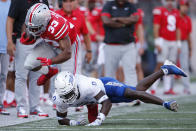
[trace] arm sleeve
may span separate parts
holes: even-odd
[[[111,6],[110,8],[110,5],[108,1],[104,6],[102,10],[101,15],[104,16],[111,17],[110,10]]]
[[[88,31],[85,19],[83,15],[81,15],[82,24],[81,33],[84,35],[88,34]]]
[[[153,22],[155,24],[160,24],[161,22],[161,9],[157,8],[156,7],[153,11],[153,17],[154,15]]]
[[[190,23],[189,28],[189,33],[193,32],[192,31],[192,23],[191,18],[189,18],[190,22],[188,23]]]
[[[19,7],[20,3],[20,0],[11,0],[10,8],[9,9],[8,16],[15,19],[21,14],[19,14],[20,12],[20,7],[19,9],[20,5]]]
[[[92,97],[93,99],[101,90],[99,82],[95,79],[96,80],[92,80],[91,82],[91,85],[89,87],[89,93]]]

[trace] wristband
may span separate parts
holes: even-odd
[[[92,50],[87,50],[87,53],[92,53]]]
[[[74,120],[70,120],[69,125],[72,126],[76,126],[80,124],[81,123]]]
[[[163,42],[163,39],[159,37],[160,38],[156,38],[154,41],[155,45],[158,46],[162,46]]]
[[[182,45],[180,40],[178,40],[177,43],[178,48],[181,48]]]
[[[98,101],[99,105],[100,104],[104,101],[108,99],[108,96],[106,95],[102,96]]]

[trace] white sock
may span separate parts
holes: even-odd
[[[40,98],[43,98],[44,96],[44,89],[43,88],[45,87],[41,86],[40,89]]]
[[[169,91],[171,87],[171,84],[172,76],[165,76],[163,77],[164,89],[165,91]]]
[[[36,71],[42,74],[48,74],[49,70],[49,67],[47,66],[42,66],[40,70]]]
[[[3,96],[3,101],[7,101],[7,91],[9,90],[5,90],[4,97]],[[0,103],[1,103],[1,102],[0,101]]]
[[[151,88],[151,90],[156,90],[156,89],[158,86],[160,82],[160,79],[156,80],[153,84]]]
[[[162,69],[162,70],[164,74],[164,75],[168,75],[168,70],[166,69]]]
[[[14,92],[10,91],[11,90],[6,90],[7,94],[6,95],[6,100],[8,104],[12,102],[15,98],[15,96]]]
[[[44,93],[43,97],[47,99],[49,98],[49,94],[48,93]]]

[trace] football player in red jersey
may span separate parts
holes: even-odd
[[[155,70],[156,72],[167,58],[175,63],[179,52],[181,47],[180,36],[180,31],[178,27],[179,25],[179,12],[176,8],[176,0],[162,0],[163,6],[155,8],[153,11],[154,18],[153,23],[154,37],[154,41],[156,49],[157,57],[157,65]],[[164,84],[165,90],[164,94],[175,94],[171,86],[172,77],[171,76],[167,76],[165,77],[164,78]],[[156,81],[155,84],[153,84],[151,91],[152,95],[153,94],[155,93],[155,90],[158,85],[159,81]]]
[[[180,20],[179,24],[181,32],[181,38],[182,46],[180,56],[180,64],[182,69],[185,70],[189,75],[189,69],[190,59],[192,55],[192,43],[191,39],[192,25],[191,19],[187,14],[189,6],[189,1],[187,0],[181,0],[179,1],[180,9],[179,7],[180,15]],[[182,83],[184,87],[184,93],[186,94],[190,94],[190,77],[186,77],[188,78],[182,78]]]
[[[51,65],[57,64],[57,67],[61,70],[68,70],[76,74],[77,60],[78,44],[80,41],[75,29],[75,26],[66,19],[52,11],[48,9],[47,5],[40,3],[37,4],[33,5],[28,11],[25,22],[26,26],[26,32],[24,32],[21,38],[21,43],[28,45],[36,44],[32,52],[26,58],[24,66],[26,69],[38,72],[42,74],[38,80],[37,83],[38,85],[42,85],[50,78],[55,75],[58,71],[58,69],[50,66]],[[50,42],[46,42],[49,40],[56,41],[56,43],[52,42],[54,44],[51,45],[48,43],[52,43]],[[40,41],[36,40],[40,37]]]

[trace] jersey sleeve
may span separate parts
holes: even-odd
[[[20,3],[20,0],[11,0],[10,8],[9,9],[8,16],[15,19],[20,15],[19,13],[20,11],[20,7],[19,9],[20,5],[19,7]]]
[[[111,9],[110,2],[107,2],[104,6],[101,13],[101,16],[104,16],[111,17],[110,10]]]
[[[192,22],[190,16],[189,18],[189,33],[193,32],[192,31]]]
[[[100,84],[98,80],[96,79],[92,79],[89,84],[89,88],[88,91],[89,95],[92,95],[90,96],[95,97],[97,94],[98,96],[98,94],[101,90]]]
[[[88,30],[85,19],[83,15],[81,15],[81,19],[82,23],[81,33],[84,35],[88,34]]]
[[[153,17],[153,23],[156,24],[160,24],[161,22],[161,14],[162,12],[160,8],[155,8],[153,11],[153,15],[154,19]]]
[[[67,104],[63,103],[63,102],[59,96],[57,95],[59,94],[54,93],[52,99],[54,104],[56,104],[56,108],[58,112],[63,113],[67,112],[68,106]]]
[[[62,24],[61,25],[58,31],[54,34],[56,42],[57,41],[58,41],[62,39],[69,34],[70,30],[70,27],[71,25],[68,21]]]

